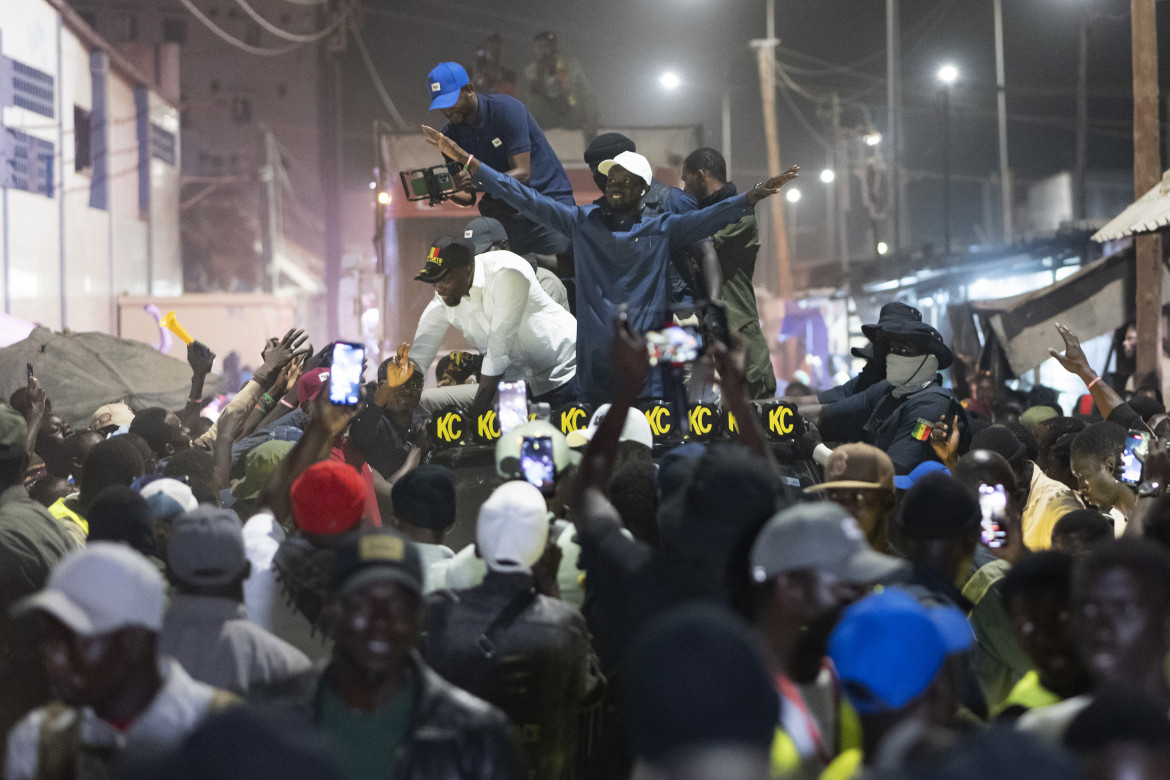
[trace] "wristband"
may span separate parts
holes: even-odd
[[[474,158],[474,154],[469,154],[466,162],[464,163],[463,168],[464,170],[468,170],[470,165]]]
[[[822,442],[817,444],[812,454],[812,459],[819,465],[824,466],[833,450]]]
[[[266,405],[270,407],[275,406],[276,401],[269,393],[265,392],[262,396],[262,401],[267,401]]]
[[[1094,385],[1101,380],[1101,376],[1099,374],[1087,383],[1087,389],[1091,391]]]
[[[278,403],[287,407],[290,409],[294,409],[297,407],[290,403],[286,398],[282,397]]]
[[[188,398],[188,403],[191,404],[198,404],[202,403],[203,399],[202,397],[198,398]]]

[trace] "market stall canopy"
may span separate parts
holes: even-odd
[[[1013,297],[969,303],[971,311],[983,324],[985,338],[996,341],[1012,371],[1017,377],[1038,366],[1050,357],[1049,347],[1063,348],[1054,326],[1056,322],[1066,325],[1084,341],[1110,332],[1123,325],[1132,314],[1132,302],[1134,298],[1133,253],[1132,248],[1087,264],[1073,275],[1049,287]],[[1170,301],[1170,276],[1163,268],[1163,309]]]
[[[1092,240],[1101,243],[1119,239],[1134,235],[1154,232],[1170,225],[1170,169],[1164,173],[1160,183],[1143,195],[1092,236]]]
[[[185,362],[162,354],[149,345],[96,332],[59,334],[38,325],[27,338],[0,350],[0,386],[5,401],[17,389],[26,384],[26,364],[30,364],[53,405],[54,412],[79,427],[87,426],[91,415],[99,407],[109,402],[123,401],[136,410],[159,405],[174,410],[183,409],[190,387],[191,369]],[[217,387],[216,377],[209,376],[206,387]]]

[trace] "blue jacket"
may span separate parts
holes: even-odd
[[[577,377],[581,399],[594,404],[608,401],[614,383],[607,354],[617,307],[625,302],[632,327],[641,332],[659,329],[669,316],[668,268],[672,249],[685,247],[754,212],[743,194],[702,209],[682,214],[663,214],[650,218],[643,217],[626,226],[615,227],[604,209],[595,205],[568,206],[545,196],[482,163],[474,180],[476,186],[508,203],[532,221],[570,236],[575,256],[577,336]],[[662,395],[654,374],[645,394],[652,397]]]

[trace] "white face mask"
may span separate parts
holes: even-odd
[[[938,357],[932,354],[921,356],[906,356],[890,354],[886,356],[886,378],[896,390],[900,388],[915,389],[919,386],[931,381],[938,370]]]

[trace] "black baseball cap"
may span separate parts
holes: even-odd
[[[416,276],[415,280],[431,283],[436,283],[444,277],[454,268],[470,265],[476,253],[474,244],[465,239],[452,236],[444,236],[434,243],[427,254],[426,263]]]

